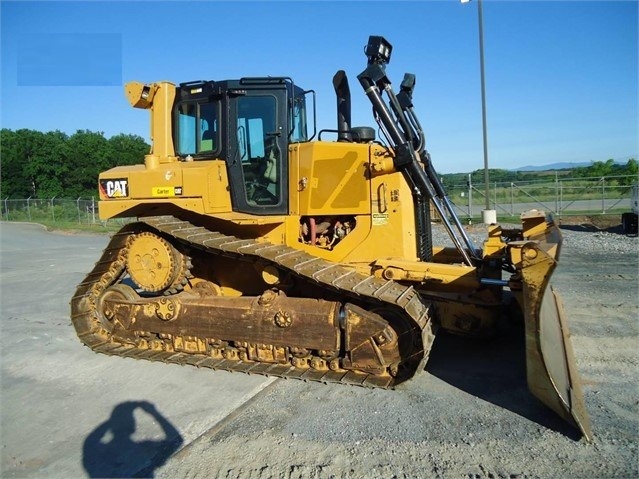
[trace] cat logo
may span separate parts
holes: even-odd
[[[109,198],[120,198],[128,196],[128,179],[109,179],[107,180],[100,180],[99,186],[100,186],[100,194]]]

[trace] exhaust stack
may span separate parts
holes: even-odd
[[[350,91],[346,74],[344,70],[340,70],[333,76],[333,84],[337,99],[337,121],[338,141],[353,141],[351,130],[351,106]]]

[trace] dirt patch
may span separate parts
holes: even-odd
[[[557,220],[560,227],[570,227],[566,229],[579,229],[585,231],[605,231],[622,233],[621,226],[621,215],[580,215],[576,216],[565,216]]]

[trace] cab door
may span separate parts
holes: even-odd
[[[229,97],[229,140],[236,145],[235,151],[229,156],[228,161],[233,207],[236,211],[259,215],[287,214],[288,210],[288,144],[286,96],[286,89],[278,89],[242,90],[240,94]]]

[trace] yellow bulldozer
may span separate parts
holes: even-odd
[[[393,46],[381,36],[371,36],[365,49],[368,65],[357,78],[371,104],[378,128],[351,126],[350,88],[342,69],[332,78],[337,98],[337,129],[316,131],[314,90],[303,90],[289,77],[254,77],[220,81],[127,83],[125,92],[132,107],[150,110],[152,147],[143,164],[113,168],[99,175],[100,218],[136,218],[113,235],[108,246],[71,301],[72,320],[80,340],[94,351],[111,355],[288,378],[391,389],[424,370],[438,328],[462,335],[486,336],[504,315],[525,320],[527,379],[531,392],[588,438],[592,436],[560,299],[548,284],[558,260],[562,239],[558,227],[540,211],[522,214],[521,228],[507,229],[493,223],[481,248],[475,245],[461,223],[431,163],[423,132],[412,103],[415,75],[406,74],[396,94],[386,73]],[[452,241],[448,247],[433,246],[431,228],[434,211]]]

